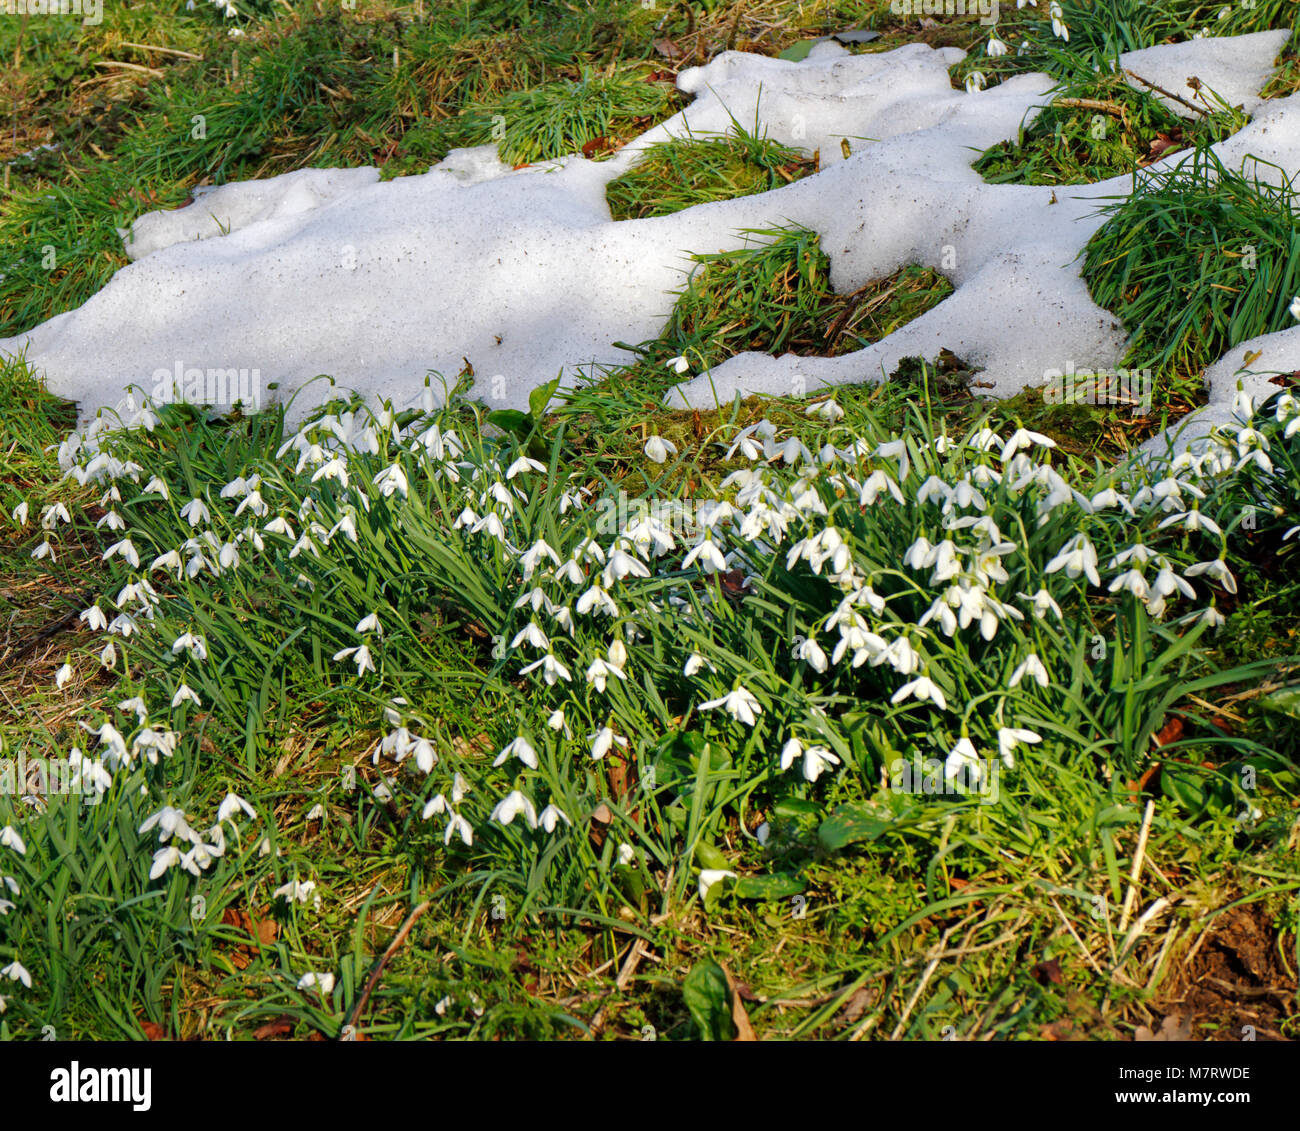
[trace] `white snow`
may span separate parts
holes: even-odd
[[[1126,340],[1117,318],[1093,304],[1079,275],[1078,253],[1101,221],[1097,203],[1131,189],[1128,177],[1071,189],[987,185],[969,166],[981,150],[1015,134],[1052,84],[1046,75],[1024,75],[974,95],[952,89],[946,69],[962,52],[915,45],[858,57],[825,42],[799,63],[729,52],[678,77],[692,104],[603,163],[571,158],[516,172],[501,164],[490,147],[455,152],[427,174],[379,183],[374,169],[314,170],[212,190],[185,209],[143,216],[132,225],[131,262],[83,306],[0,343],[0,352],[24,350],[56,394],[79,401],[82,421],[122,402],[128,385],[155,392],[178,372],[248,368],[284,399],[301,388],[294,416],[331,395],[322,373],[341,386],[410,405],[433,370],[452,384],[467,360],[476,374],[475,393],[494,406],[525,407],[529,390],[562,372],[570,384],[596,365],[627,361],[611,343],[657,336],[691,265],[690,254],[745,246],[741,229],[799,223],[818,231],[841,293],[914,262],[941,269],[957,286],[949,300],[865,350],[834,359],[743,354],[677,387],[672,402],[698,406],[748,393],[814,392],[822,386],[881,379],[905,356],[949,349],[983,369],[993,396],[1042,384],[1051,370],[1115,368]],[[776,191],[641,221],[611,222],[604,187],[634,163],[640,150],[665,137],[727,130],[731,114],[752,129],[756,113],[770,137],[821,153],[822,173]],[[1164,85],[1193,72],[1253,105],[1285,32],[1153,48],[1126,58],[1132,70]],[[1300,102],[1269,102],[1250,125],[1218,148],[1229,166],[1256,152],[1293,173],[1300,169]],[[853,156],[843,160],[840,140],[848,137]]]

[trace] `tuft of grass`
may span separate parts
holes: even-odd
[[[1237,343],[1294,324],[1288,305],[1300,288],[1300,233],[1290,180],[1274,185],[1255,173],[1230,172],[1211,150],[1199,149],[1174,168],[1136,181],[1133,195],[1103,206],[1109,217],[1084,249],[1083,273],[1095,302],[1117,314],[1134,337],[1128,356],[1134,363],[1154,369],[1166,380],[1156,396],[1193,385],[1203,369]]]
[[[697,204],[738,198],[775,189],[816,172],[817,162],[796,149],[760,135],[746,129],[734,120],[731,133],[718,136],[692,136],[655,144],[649,147],[632,170],[609,183],[606,194],[612,216],[616,221],[668,215]]]
[[[1225,107],[1188,122],[1176,115],[1149,92],[1134,89],[1121,74],[1110,74],[1061,85],[1050,103],[1028,127],[1022,127],[1017,142],[1001,142],[987,150],[973,166],[990,183],[1057,185],[1091,183],[1134,171],[1167,154],[1192,146],[1217,143],[1244,126],[1247,119],[1238,111]]]

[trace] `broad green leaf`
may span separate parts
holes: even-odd
[[[702,1039],[706,1041],[729,1041],[734,1039],[735,1031],[731,1013],[726,975],[717,963],[707,959],[697,964],[687,975],[682,986],[683,998]]]

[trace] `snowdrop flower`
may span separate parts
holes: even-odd
[[[359,635],[366,633],[373,632],[381,636],[384,634],[378,618],[377,613],[373,612],[360,620],[354,629]]]
[[[531,828],[537,828],[538,818],[532,802],[519,790],[514,790],[499,802],[492,811],[489,819],[504,826],[510,824],[516,816],[522,815]]]
[[[572,681],[569,669],[549,651],[546,655],[520,669],[519,675],[527,675],[541,667],[546,686],[554,686],[558,680]]]
[[[57,671],[55,675],[56,690],[62,690],[73,677],[74,673],[74,669],[69,662],[65,662]]]
[[[1222,614],[1218,612],[1217,608],[1211,605],[1198,615],[1197,622],[1216,629],[1226,623],[1226,619]]]
[[[99,655],[101,666],[108,669],[112,669],[116,664],[117,652],[114,643],[111,641],[104,646]]]
[[[172,698],[171,705],[173,709],[178,707],[183,703],[188,701],[194,703],[196,707],[201,707],[202,703],[200,698],[186,683],[182,682]]]
[[[442,793],[438,793],[425,804],[422,810],[422,820],[429,820],[432,816],[441,814],[449,811],[448,802]]]
[[[0,832],[0,847],[10,848],[20,855],[25,855],[26,849],[24,841],[18,832],[11,826],[5,826]]]
[[[306,815],[305,821],[323,821],[326,815],[326,810],[322,803],[318,803],[310,809]]]
[[[890,700],[892,704],[897,705],[910,696],[920,702],[931,701],[941,710],[946,710],[946,699],[941,689],[926,676],[921,676],[905,684],[894,693]]]
[[[703,869],[700,874],[699,881],[699,894],[702,901],[706,899],[709,891],[716,884],[727,878],[739,878],[735,872],[724,869]]]
[[[400,465],[394,464],[375,476],[373,483],[379,490],[383,498],[389,498],[396,492],[403,498],[408,497],[409,486],[407,478]]]
[[[560,565],[560,558],[554,549],[544,540],[539,539],[519,558],[524,571],[523,575],[525,580],[529,580],[543,560],[548,558],[556,565]]]
[[[473,828],[462,815],[452,812],[449,816],[449,821],[444,833],[444,844],[449,845],[453,837],[458,835],[466,847],[472,846],[473,840]]]
[[[515,635],[510,644],[512,650],[517,649],[523,642],[538,650],[547,650],[551,647],[549,638],[535,621],[531,621]]]
[[[692,677],[705,667],[707,666],[710,671],[716,672],[716,667],[710,662],[699,652],[693,652],[688,658],[683,669],[683,673],[687,678]]]
[[[241,810],[248,818],[255,818],[256,812],[248,802],[233,792],[228,792],[218,808],[217,820],[219,824],[232,820]]]
[[[986,84],[985,76],[980,72],[976,71],[968,75],[965,81],[965,89],[968,94],[973,94],[983,90]]]
[[[682,563],[682,568],[687,569],[699,561],[705,572],[710,574],[726,572],[728,567],[725,557],[713,542],[707,531],[704,536],[686,556]]]
[[[945,780],[953,781],[967,766],[974,770],[975,781],[981,780],[984,768],[977,751],[970,739],[963,735],[948,754],[945,763]]]
[[[615,734],[611,726],[606,726],[588,737],[591,744],[590,755],[593,760],[600,760],[606,755],[615,743],[625,748],[628,746],[628,739]]]
[[[1227,593],[1232,594],[1237,594],[1237,585],[1234,576],[1222,558],[1212,561],[1198,562],[1185,570],[1185,577],[1194,577],[1204,574],[1219,582]]]
[[[996,34],[991,35],[986,45],[986,53],[989,57],[994,58],[1004,55],[1008,52],[1008,48],[1007,44],[998,39]]]
[[[1022,679],[1028,676],[1036,680],[1041,687],[1045,688],[1049,686],[1050,680],[1049,673],[1036,654],[1031,652],[1014,671],[1008,683],[1008,688],[1014,688],[1018,686]]]
[[[211,523],[211,514],[204,502],[199,498],[194,498],[182,508],[180,514],[182,518],[187,520],[191,528],[197,528],[200,524]]]
[[[206,642],[204,636],[186,632],[177,638],[173,643],[171,650],[173,654],[178,654],[185,649],[197,660],[202,661],[207,658]]]
[[[1064,568],[1067,577],[1072,580],[1078,578],[1082,573],[1095,587],[1100,587],[1101,583],[1097,570],[1097,557],[1095,549],[1085,534],[1078,534],[1070,540],[1045,567],[1045,572],[1053,573]]]
[[[302,990],[318,988],[322,996],[327,996],[331,994],[335,984],[335,976],[331,973],[324,973],[308,972],[297,981],[297,989]]]
[[[558,732],[562,731],[566,737],[571,737],[571,733],[568,727],[565,715],[563,708],[557,708],[550,715],[547,720],[547,724],[548,728]]]
[[[6,977],[10,980],[20,982],[29,989],[32,987],[32,980],[29,971],[16,959],[0,970],[0,976]]]
[[[538,769],[538,758],[534,749],[527,739],[521,735],[516,737],[500,751],[493,763],[494,768],[502,765],[511,757],[515,757],[525,765],[534,770]]]
[[[653,462],[657,464],[663,464],[670,455],[676,455],[678,450],[675,444],[656,434],[650,437],[645,445],[644,451],[646,456]]]
[[[828,423],[835,423],[844,417],[844,411],[833,398],[818,403],[805,410],[805,415],[818,418]]]
[[[23,527],[27,524],[29,512],[29,505],[27,501],[21,501],[14,509],[11,514],[11,518],[19,527]]]
[[[367,645],[345,648],[334,654],[333,659],[338,662],[353,657],[357,667],[357,673],[360,678],[367,670],[376,671],[371,653]]]
[[[140,564],[139,558],[135,548],[130,539],[124,539],[112,545],[105,550],[102,556],[102,561],[107,561],[118,554],[134,568],[138,569]]]
[[[295,879],[283,884],[272,893],[273,898],[284,897],[288,903],[298,902],[305,905],[311,898],[316,886],[315,881],[300,882]],[[319,906],[320,898],[318,894],[315,898],[315,903]]]
[[[1114,593],[1124,588],[1137,599],[1143,601],[1147,600],[1150,590],[1142,573],[1136,569],[1131,569],[1113,578],[1108,588],[1110,592]]]
[[[548,833],[553,833],[560,821],[567,825],[572,825],[570,818],[560,809],[552,803],[547,805],[538,816],[538,824]]]
[[[673,368],[677,374],[684,374],[689,368],[689,361],[683,354],[670,359],[665,363],[667,367]]]
[[[1182,525],[1187,531],[1191,532],[1203,529],[1212,534],[1222,536],[1222,530],[1215,522],[1198,509],[1194,509],[1170,515],[1159,524],[1158,529],[1162,529],[1174,525]]]
[[[608,661],[597,658],[588,668],[586,672],[587,682],[593,685],[598,693],[604,693],[606,689],[607,679],[612,676],[626,681],[626,676],[620,667]]]
[[[505,477],[508,482],[524,472],[546,472],[547,468],[545,464],[525,456],[521,456],[510,465]]]
[[[752,727],[755,723],[757,715],[762,713],[761,705],[755,696],[743,687],[738,687],[722,697],[701,704],[699,709],[703,711],[722,707],[735,720]]]
[[[826,654],[815,639],[807,638],[795,648],[795,657],[808,663],[811,668],[819,674],[824,674],[828,668],[828,660]]]
[[[997,735],[1000,757],[1007,768],[1014,768],[1014,760],[1012,752],[1018,744],[1034,744],[1042,741],[1041,736],[1034,732],[1023,728],[1004,728],[999,729]]]
[[[636,858],[636,852],[632,845],[625,843],[620,843],[617,852],[618,863],[620,866],[627,867],[633,864]]]
[[[1289,311],[1293,318],[1300,320],[1300,295],[1294,297],[1289,307]]]
[[[828,768],[840,764],[840,760],[828,748],[819,745],[809,747],[803,751],[803,759],[802,772],[805,779],[810,782],[815,782],[823,771]]]

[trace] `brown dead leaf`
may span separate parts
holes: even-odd
[[[1154,1033],[1146,1026],[1139,1026],[1134,1033],[1134,1040],[1141,1042],[1155,1041],[1184,1042],[1192,1040],[1191,1020],[1178,1014],[1170,1014],[1164,1018],[1159,1032]]]
[[[732,1014],[732,1019],[737,1031],[735,1042],[756,1042],[758,1039],[747,1016],[743,1003],[738,983],[725,965],[720,964],[726,979],[731,1000]]]
[[[657,53],[668,59],[682,58],[685,54],[681,48],[670,39],[664,37],[652,41],[652,44]]]
[[[287,1015],[283,1015],[264,1024],[254,1031],[253,1035],[256,1040],[264,1040],[287,1036],[293,1032],[294,1019]]]
[[[142,1021],[140,1024],[146,1038],[151,1041],[159,1041],[165,1039],[165,1031],[163,1026],[157,1022],[149,1021]]]
[[[1042,985],[1053,984],[1062,984],[1063,976],[1060,968],[1059,959],[1054,958],[1039,962],[1029,969],[1031,976]]]

